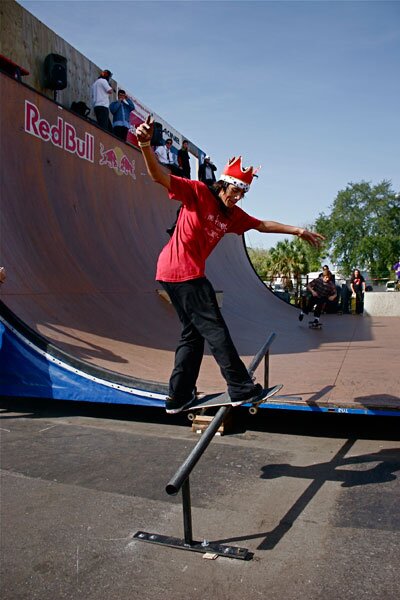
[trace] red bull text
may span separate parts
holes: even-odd
[[[41,117],[39,110],[36,105],[26,100],[25,103],[25,131],[30,134],[46,142],[50,141],[53,145],[58,147],[78,156],[78,157],[94,163],[94,137],[86,131],[83,139],[78,137],[75,127],[59,116],[56,124],[51,125],[47,120]]]

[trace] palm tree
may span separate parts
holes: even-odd
[[[299,295],[302,275],[308,272],[309,268],[307,254],[304,244],[297,238],[290,241],[286,239],[277,243],[276,247],[272,248],[270,252],[271,258],[271,269],[274,277],[280,275],[291,282],[293,278],[296,282],[296,299]]]

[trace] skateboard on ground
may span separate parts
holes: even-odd
[[[356,300],[357,300],[355,295],[352,295],[351,300],[351,314],[356,314],[356,310],[357,306]]]
[[[309,328],[314,329],[322,329],[322,323],[320,322],[317,323],[313,321],[309,321]]]
[[[227,391],[223,393],[210,396],[206,396],[193,403],[193,404],[184,409],[188,414],[189,420],[194,420],[196,414],[205,412],[208,408],[228,406],[231,406],[231,401]],[[257,413],[259,405],[277,393],[283,386],[283,384],[279,384],[272,387],[264,388],[261,393],[254,397],[243,401],[243,402],[235,407],[242,406],[246,404],[250,404],[249,411],[253,415]]]

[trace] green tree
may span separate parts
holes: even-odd
[[[400,200],[391,187],[391,183],[385,180],[374,186],[369,182],[349,183],[345,190],[339,192],[331,208],[331,214],[320,214],[315,224],[316,230],[326,236],[331,259],[339,265],[340,269],[345,275],[349,275],[353,268],[368,269],[374,277],[388,277],[392,264],[400,257]]]
[[[286,239],[280,242],[270,251],[271,255],[271,269],[274,276],[281,275],[289,280],[294,279],[296,283],[296,293],[299,293],[301,282],[301,276],[309,271],[309,257],[307,253],[307,245],[298,238],[290,240]]]
[[[291,285],[291,280],[294,279],[296,286],[296,295],[299,295],[303,276],[311,270],[316,270],[320,269],[323,257],[326,255],[323,250],[314,248],[297,237],[290,240],[286,239],[277,243],[276,246],[268,250],[257,248],[249,248],[247,249],[250,260],[255,270],[261,279],[269,282],[281,276],[287,280],[289,288]],[[315,226],[309,226],[310,230]]]
[[[270,251],[265,249],[257,248],[247,248],[248,255],[254,269],[260,278],[264,281],[270,281],[271,277],[271,260]]]

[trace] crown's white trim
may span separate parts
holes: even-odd
[[[242,181],[241,180],[231,176],[224,174],[220,175],[220,179],[236,186],[242,189],[246,192],[250,189],[250,184],[247,184]]]

